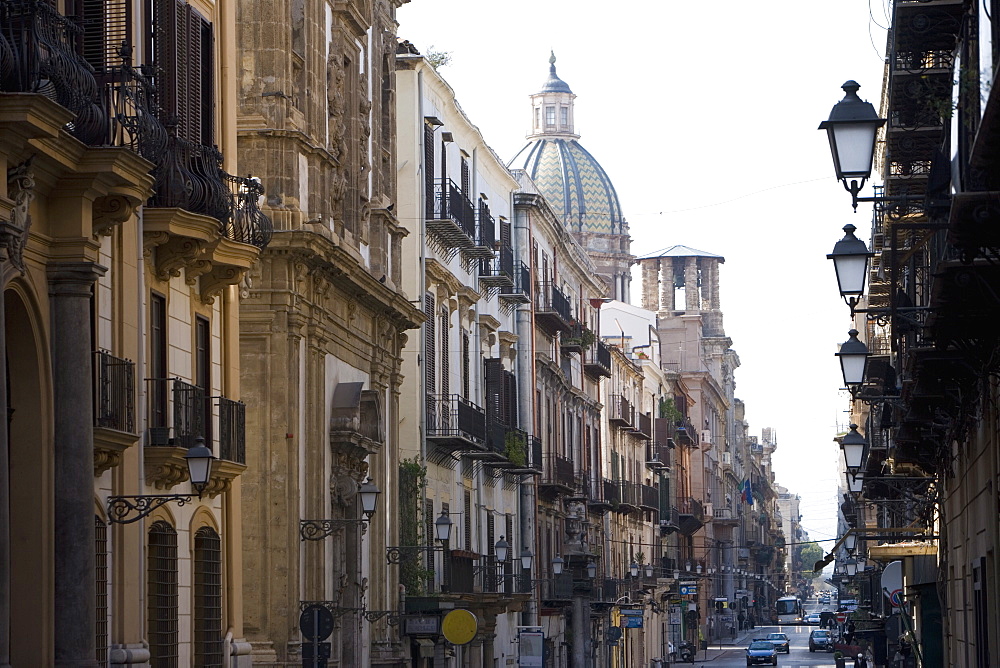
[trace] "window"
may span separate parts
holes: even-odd
[[[194,553],[193,574],[194,594],[193,663],[196,668],[223,668],[221,556],[221,541],[219,536],[211,527],[203,527],[197,531],[194,540]]]
[[[568,107],[562,106],[560,109],[560,122],[562,126],[569,126],[568,113]]]
[[[470,338],[468,332],[463,330],[462,335],[462,359],[463,381],[463,396],[466,400],[470,398]]]
[[[188,4],[177,0],[150,0],[149,14],[152,18],[152,29],[149,35],[148,53],[152,54],[155,66],[160,73],[156,86],[164,118],[176,117],[177,121],[177,133],[179,137],[206,146],[214,145],[213,115],[214,111],[214,83],[213,36],[212,25]]]
[[[467,489],[464,492],[464,517],[465,549],[470,552],[473,549],[472,532],[472,498],[471,491]]]
[[[83,57],[93,68],[100,82],[100,75],[105,74],[122,63],[117,53],[123,42],[128,44],[132,43],[130,34],[132,3],[125,0],[77,0],[74,15],[78,23],[86,27],[81,36],[80,46]]]
[[[437,424],[436,417],[436,404],[434,398],[436,391],[436,370],[435,299],[433,295],[429,293],[425,294],[424,311],[426,318],[424,325],[424,355],[426,415],[428,428],[436,428]]]
[[[425,211],[427,220],[434,218],[435,207],[434,168],[434,126],[425,122],[424,127],[424,161]]]
[[[449,311],[447,306],[443,306],[441,310],[440,319],[441,330],[440,341],[441,393],[446,401],[450,391],[450,369],[449,346]]]
[[[151,668],[176,668],[178,664],[178,589],[177,566],[177,533],[167,522],[157,521],[150,527],[148,535],[147,588],[147,625]]]
[[[547,106],[545,109],[546,126],[555,126],[555,106]]]
[[[541,125],[540,120],[540,108],[535,108],[534,123],[536,128],[540,126]]]
[[[95,516],[95,564],[96,586],[96,658],[99,664],[103,666],[107,663],[108,646],[108,589],[109,585],[108,574],[107,525],[100,516]]]
[[[153,293],[150,297],[150,348],[149,371],[152,381],[149,390],[150,412],[148,419],[150,427],[167,427],[167,396],[168,390],[167,371],[167,308],[165,296]]]
[[[196,316],[195,323],[195,384],[203,390],[204,417],[202,421],[204,434],[196,434],[204,437],[206,445],[211,449],[213,444],[212,423],[211,372],[211,338],[210,323],[208,319],[202,316]]]

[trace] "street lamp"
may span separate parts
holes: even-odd
[[[841,443],[844,453],[847,470],[854,475],[862,468],[864,460],[864,456],[867,444],[867,440],[858,432],[856,424],[851,424],[849,432],[842,439]]]
[[[358,490],[362,507],[362,511],[370,521],[376,511],[378,499],[381,492],[377,485],[373,483],[372,478],[368,477],[365,483],[360,486]]]
[[[856,575],[857,571],[857,562],[852,558],[845,561],[845,570],[847,576],[852,577]]]
[[[551,562],[553,574],[558,575],[562,574],[565,561],[561,557],[557,555]]]
[[[859,386],[864,383],[866,367],[870,353],[866,345],[857,338],[859,331],[852,328],[849,332],[849,339],[842,344],[839,351],[835,355],[839,357],[845,386],[854,394]]]
[[[692,565],[690,561],[687,561],[686,564],[685,570],[690,573],[692,569]]]
[[[595,579],[597,572],[597,566],[595,562],[591,560],[587,563],[586,568],[587,574],[590,579]]]
[[[530,570],[533,562],[533,555],[531,551],[526,547],[524,547],[521,552],[519,556],[523,570]]]
[[[857,498],[861,494],[865,472],[860,470],[852,475],[848,472],[847,476],[847,480],[849,492]]]
[[[435,522],[435,538],[439,541],[443,543],[449,542],[453,523],[449,515],[448,511],[443,510]]]
[[[857,535],[852,532],[846,534],[844,538],[844,546],[849,554],[853,555],[856,549]]]
[[[381,492],[369,476],[364,484],[358,485],[358,493],[365,518],[357,519],[312,519],[300,520],[300,540],[321,540],[327,537],[339,534],[348,526],[361,526],[362,534],[366,532],[367,524],[371,520],[377,509],[378,498]]]
[[[869,258],[875,256],[868,249],[864,242],[856,237],[854,233],[857,228],[851,224],[846,224],[843,229],[846,235],[836,243],[832,253],[827,255],[828,259],[833,260],[840,294],[851,309],[851,315],[854,316],[856,307],[864,292],[864,287],[868,271]]]
[[[637,563],[633,560],[630,564],[629,569],[630,576],[634,578],[638,576],[639,571],[639,567]]]
[[[158,495],[109,496],[107,502],[108,523],[126,524],[135,522],[148,516],[156,509],[170,502],[176,502],[179,507],[194,501],[194,495],[173,494]],[[211,478],[212,463],[216,459],[211,449],[206,446],[203,437],[198,436],[184,455],[192,488],[200,499]]]
[[[501,536],[494,546],[496,556],[499,563],[506,563],[510,546],[508,542],[506,541],[504,536]]]
[[[701,564],[699,563],[696,567],[696,571],[698,575],[702,574],[703,568]]]
[[[820,124],[819,129],[827,131],[837,178],[841,180],[846,190],[851,193],[853,206],[856,211],[858,201],[866,201],[857,197],[865,182],[871,175],[877,132],[887,121],[879,117],[872,104],[862,100],[856,95],[861,85],[850,79],[842,87],[846,96],[832,108],[829,119]]]
[[[645,567],[645,577],[648,578],[652,578],[653,576],[654,569],[652,565],[653,564],[647,564]]]

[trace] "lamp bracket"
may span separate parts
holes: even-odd
[[[109,496],[107,502],[108,524],[127,524],[136,522],[148,516],[158,508],[170,502],[176,502],[179,507],[192,502],[201,496],[172,494],[173,495],[145,495],[123,496]]]
[[[387,564],[398,564],[402,563],[403,559],[414,559],[425,553],[443,552],[447,549],[444,545],[436,546],[425,545],[427,546],[391,546],[386,548],[386,554]]]
[[[313,520],[300,520],[300,540],[321,540],[327,537],[335,535],[342,535],[347,526],[360,526],[362,535],[366,533],[369,521],[368,519],[313,519]]]

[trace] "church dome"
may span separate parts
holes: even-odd
[[[549,75],[541,90],[531,96],[533,112],[533,128],[527,143],[507,165],[513,169],[524,169],[532,179],[542,194],[570,232],[608,235],[627,234],[618,197],[609,177],[599,163],[579,142],[579,137],[574,130],[574,112],[575,96],[568,85],[556,73],[554,52],[550,57]]]
[[[608,175],[595,158],[574,138],[542,136],[534,136],[509,163],[511,169],[524,169],[569,231],[578,233],[623,234],[623,217],[617,193]]]

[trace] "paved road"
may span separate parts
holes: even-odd
[[[717,668],[734,668],[745,667],[745,647],[754,638],[762,638],[772,632],[785,632],[790,638],[790,654],[778,654],[778,666],[785,668],[813,667],[834,668],[835,664],[831,653],[825,652],[809,653],[808,648],[809,633],[816,626],[758,626],[746,636],[739,639],[736,645],[711,645],[706,656],[706,652],[699,652],[694,667]],[[672,666],[691,666],[691,664],[676,663]]]

